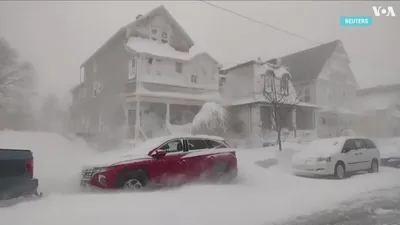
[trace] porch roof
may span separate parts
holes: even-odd
[[[234,106],[251,104],[256,103],[262,103],[271,104],[271,102],[266,99],[264,98],[266,97],[261,97],[251,96],[253,97],[243,98],[227,102],[224,102],[224,105],[229,106]],[[320,107],[316,105],[311,103],[300,101],[293,105],[299,106],[313,108],[318,108]],[[283,103],[281,104],[286,105],[292,105],[288,102],[287,104]]]
[[[168,102],[168,99],[171,99],[180,101],[184,101],[186,100],[191,101],[212,102],[221,102],[221,100],[220,96],[218,92],[207,93],[197,94],[190,93],[170,92],[162,92],[150,91],[142,87],[137,92],[140,97],[147,97],[156,98],[161,101],[164,102]],[[125,96],[128,97],[133,97],[137,95],[138,94],[134,93],[131,95]]]

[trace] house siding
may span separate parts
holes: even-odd
[[[89,61],[83,66],[86,74],[84,85],[86,91],[84,111],[86,121],[90,124],[89,133],[97,133],[99,129],[99,116],[101,115],[105,126],[111,128],[115,125],[120,123],[125,119],[115,115],[115,110],[119,107],[121,107],[120,102],[115,100],[120,98],[121,91],[123,91],[128,80],[129,64],[130,55],[125,50],[125,34],[123,31],[119,36],[109,43]],[[93,97],[93,82],[99,82],[102,86],[102,91],[95,97]],[[97,65],[97,69],[95,72],[93,66],[94,60]]]
[[[190,89],[218,91],[218,64],[216,63],[210,58],[206,56],[199,56],[190,61],[183,61],[176,59],[170,59],[154,56],[147,56],[143,58],[139,68],[140,74],[139,74],[141,82],[145,82],[150,89],[157,91],[158,87],[161,91],[166,91],[162,89],[166,89],[173,88],[167,86],[178,86],[175,88],[184,93],[189,93],[194,92]],[[180,74],[176,70],[176,63],[182,63],[182,71]],[[195,75],[197,78],[197,83],[191,83],[191,75]],[[152,59],[152,64],[148,63],[150,58]]]
[[[254,77],[255,67],[253,63],[248,65],[242,66],[228,71],[224,85],[223,90],[221,94],[224,99],[230,99],[252,97],[254,93]]]

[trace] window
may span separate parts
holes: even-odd
[[[177,140],[174,140],[169,142],[161,147],[159,148],[167,151],[167,153],[178,152],[183,152],[184,148],[183,147],[183,140],[181,139]]]
[[[288,74],[284,74],[281,79],[280,82],[280,91],[281,95],[288,96],[289,94],[289,76]]]
[[[321,119],[321,123],[325,125],[326,124],[326,120],[323,116]]]
[[[97,95],[101,92],[102,88],[102,85],[100,83],[96,82],[94,82],[93,85],[93,97],[99,96]]]
[[[354,142],[356,149],[361,149],[365,147],[364,145],[364,141],[361,139],[354,139]]]
[[[304,101],[306,102],[310,102],[310,88],[308,87],[305,88],[304,97]]]
[[[209,148],[207,144],[204,140],[200,139],[188,139],[188,149],[189,151],[194,150],[208,149]]]
[[[206,140],[207,144],[208,144],[209,148],[226,148],[228,147],[224,144],[216,141],[210,140]]]
[[[191,83],[197,83],[197,75],[191,75]]]
[[[168,33],[166,32],[162,32],[161,37],[161,42],[165,44],[169,42],[168,37]]]
[[[176,72],[178,73],[182,73],[182,65],[183,67],[182,63],[177,62],[175,68],[176,68]]]
[[[365,145],[367,149],[371,149],[376,148],[375,144],[373,143],[374,142],[368,139],[364,139]]]
[[[264,83],[265,91],[268,92],[274,92],[274,85],[275,87],[274,83],[275,79],[271,71],[268,71],[264,78]]]
[[[356,150],[356,148],[355,144],[353,140],[346,140],[346,141],[343,146],[343,149],[354,150]]]
[[[134,79],[136,76],[136,61],[134,58],[130,60],[129,63],[129,72],[128,79]]]
[[[151,30],[151,39],[155,41],[156,41],[158,40],[159,30],[158,28],[154,27],[152,27]]]
[[[223,91],[223,87],[226,80],[226,77],[224,76],[219,76],[219,91],[222,92]]]
[[[97,64],[96,60],[93,60],[93,72],[97,72]]]

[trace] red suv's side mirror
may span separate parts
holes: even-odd
[[[164,157],[167,153],[167,151],[163,149],[156,149],[152,154],[153,157],[158,157],[156,158]]]

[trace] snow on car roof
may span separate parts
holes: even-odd
[[[171,135],[160,137],[160,140],[164,140],[167,141],[171,139],[182,138],[194,138],[209,139],[222,141],[225,139],[223,138],[218,136],[204,135],[192,135],[188,134],[190,135]]]

